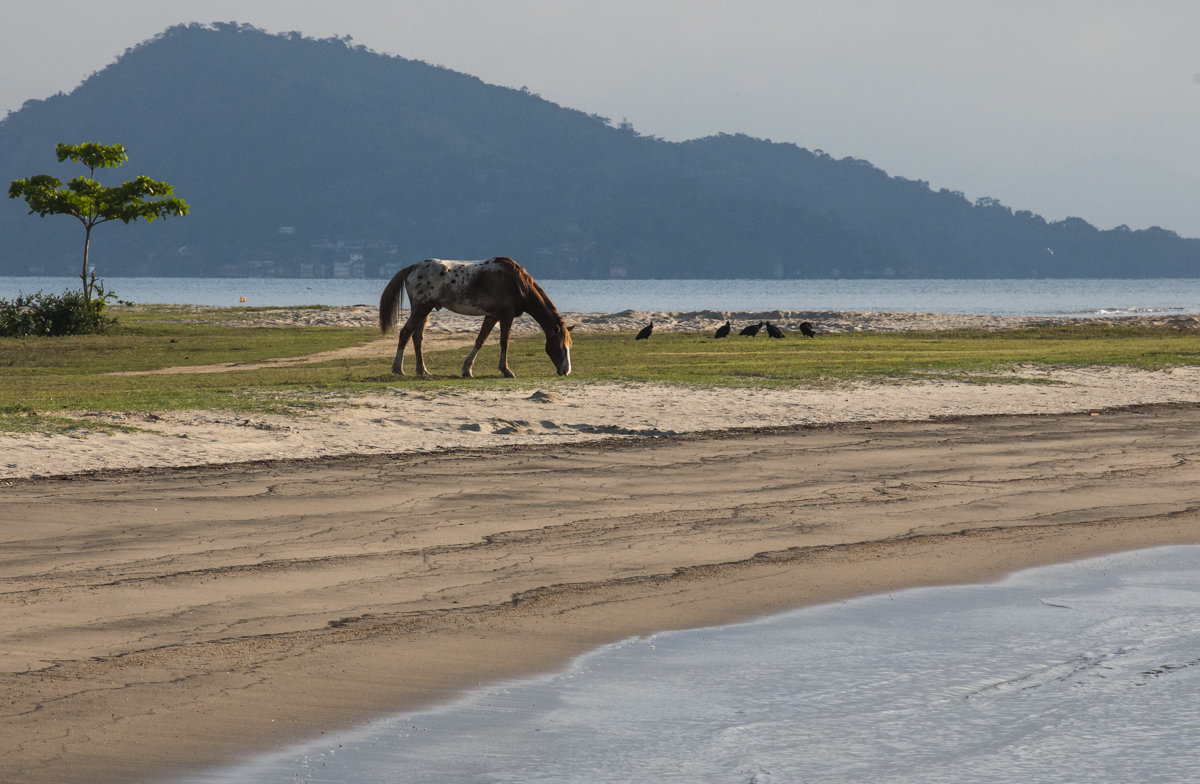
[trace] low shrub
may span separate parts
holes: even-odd
[[[48,294],[39,291],[33,294],[20,294],[13,300],[0,300],[0,337],[57,336],[102,333],[117,320],[105,315],[109,299],[115,296],[100,285],[94,291],[96,296],[89,302],[82,290],[66,290],[62,295]]]

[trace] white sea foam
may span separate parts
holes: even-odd
[[[914,590],[812,608],[737,626],[656,635],[596,650],[559,675],[483,690],[442,709],[398,716],[362,729],[191,779],[196,784],[256,782],[741,782],[1055,782],[1100,781],[1174,782],[1196,780],[1200,769],[1194,750],[1200,738],[1200,569],[1200,546],[1148,550],[1023,572],[995,584]]]

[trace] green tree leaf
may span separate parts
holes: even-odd
[[[142,175],[115,187],[105,187],[94,179],[95,168],[117,168],[129,159],[123,145],[102,145],[91,141],[76,145],[61,143],[56,146],[56,155],[59,162],[70,160],[84,165],[89,171],[88,176],[74,178],[64,186],[58,178],[44,174],[13,181],[9,190],[9,198],[24,198],[32,214],[36,213],[43,217],[54,214],[71,215],[81,222],[85,230],[82,276],[85,299],[91,303],[96,286],[94,271],[89,275],[89,254],[91,231],[95,226],[113,220],[119,220],[127,224],[142,219],[151,222],[159,217],[187,215],[190,206],[183,200],[173,196],[172,186]]]

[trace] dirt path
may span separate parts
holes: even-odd
[[[114,372],[110,375],[163,375],[201,373],[214,373],[290,366],[348,359],[391,357],[396,352],[397,340],[396,336],[389,336],[356,346],[293,357],[277,358],[256,362],[236,362],[201,365],[176,366],[151,370]],[[430,335],[425,338],[423,348],[428,352],[471,346],[474,339],[467,335]],[[412,356],[411,346],[407,355]]]

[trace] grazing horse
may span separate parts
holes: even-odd
[[[399,332],[398,348],[392,367],[393,374],[404,375],[403,358],[406,345],[411,336],[419,375],[427,375],[422,353],[422,339],[427,318],[433,309],[444,308],[459,314],[484,316],[483,323],[473,348],[462,366],[462,377],[471,377],[474,360],[494,326],[499,323],[501,328],[499,370],[506,377],[515,377],[507,364],[507,352],[512,322],[525,312],[537,321],[546,335],[545,349],[561,377],[571,372],[569,331],[550,299],[523,267],[508,257],[497,257],[483,261],[456,261],[429,259],[399,270],[388,283],[380,297],[379,315],[380,330],[385,333],[396,324],[403,291],[407,291],[411,306],[409,318]]]

